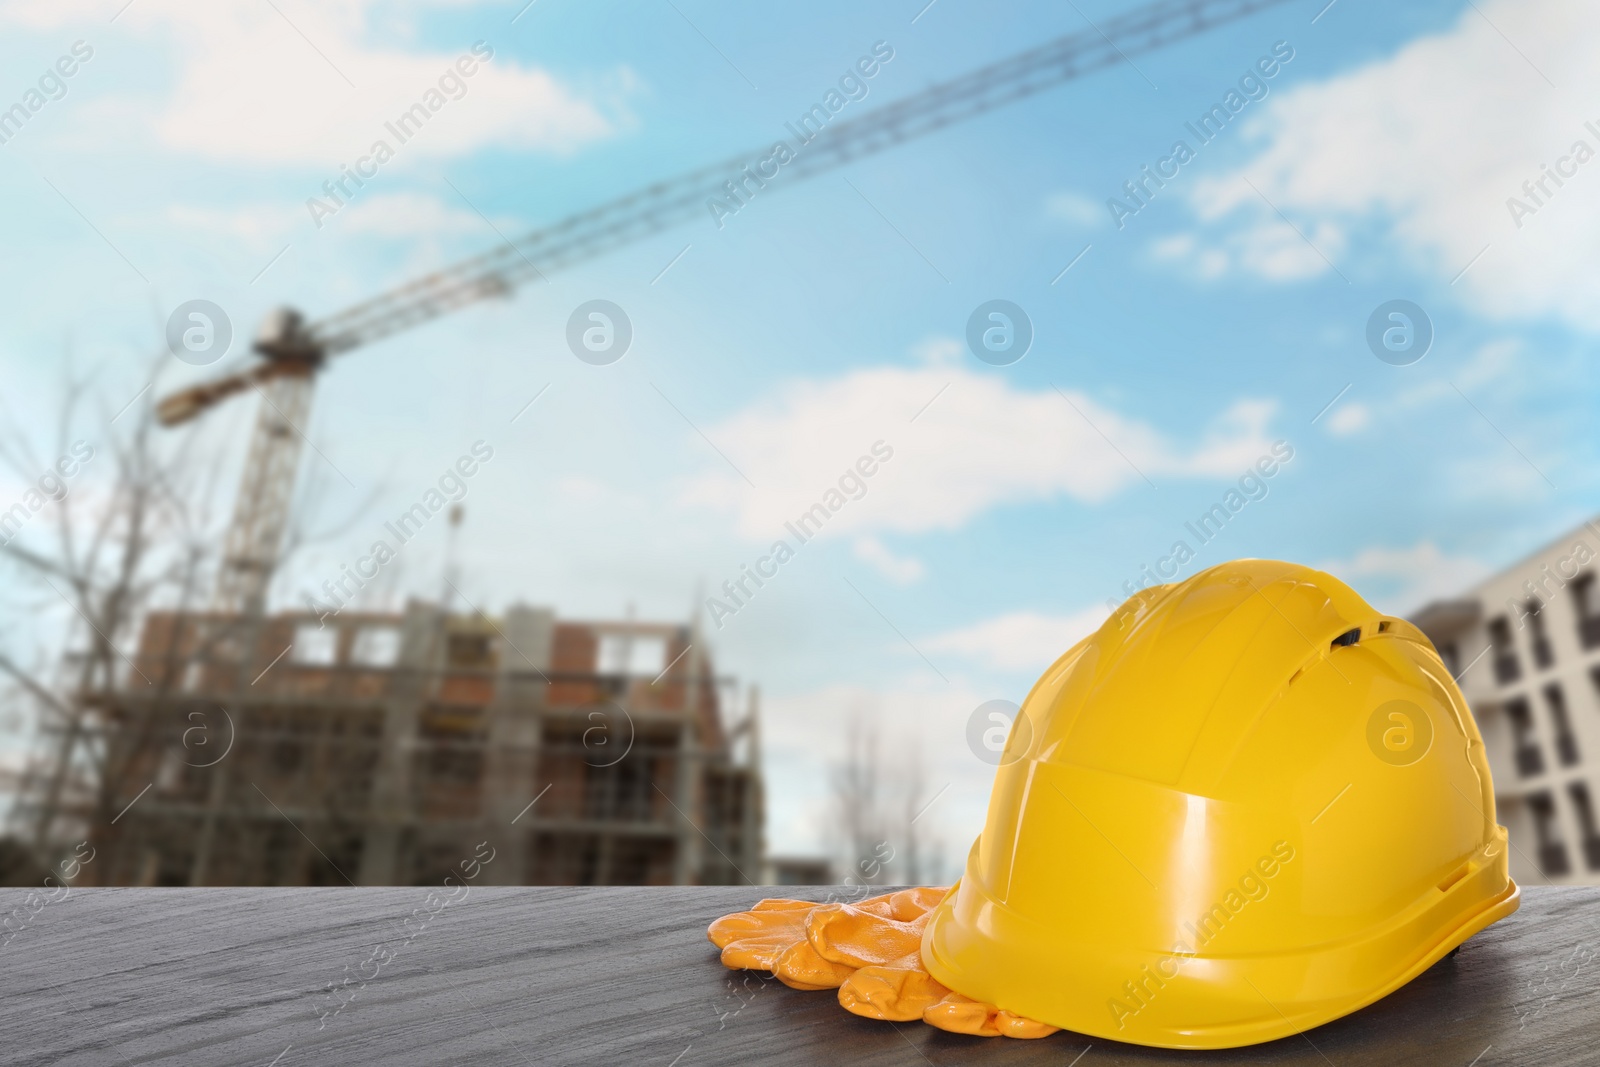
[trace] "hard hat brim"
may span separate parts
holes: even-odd
[[[1010,909],[967,875],[938,906],[921,942],[924,966],[939,982],[969,998],[985,1001],[1039,1022],[1098,1038],[1172,1049],[1221,1049],[1257,1044],[1301,1033],[1366,1007],[1411,981],[1476,933],[1518,909],[1521,891],[1508,875],[1504,828],[1497,839],[1473,856],[1469,874],[1403,911],[1394,921],[1361,937],[1269,955],[1189,955],[1176,960],[1177,974],[1156,986],[1145,983],[1149,1003],[1121,1017],[1106,1004],[1123,994],[1126,977],[1169,973],[1160,966],[1175,955],[1161,952],[1123,953],[1110,960],[1084,946],[1071,946]]]

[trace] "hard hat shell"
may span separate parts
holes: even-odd
[[[1311,568],[1275,561],[1241,560],[1211,568],[1181,583],[1144,590],[1052,665],[1036,683],[1013,724],[992,793],[985,827],[969,854],[963,878],[934,912],[921,944],[924,964],[937,980],[961,994],[1045,1023],[1096,1037],[1169,1048],[1226,1048],[1281,1038],[1356,1011],[1409,981],[1479,930],[1517,909],[1519,891],[1508,875],[1506,830],[1495,822],[1493,788],[1481,738],[1461,693],[1427,638],[1407,621],[1381,615],[1343,582]]]

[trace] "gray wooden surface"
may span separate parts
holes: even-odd
[[[891,1025],[844,1013],[830,992],[805,993],[722,968],[703,933],[711,918],[747,906],[762,894],[750,888],[540,888],[475,888],[422,923],[428,889],[88,889],[44,906],[0,951],[0,1061],[6,1064],[365,1065],[500,1065],[591,1064],[696,1067],[714,1064],[1079,1064],[1225,1063],[1334,1065],[1435,1063],[1468,1066],[1600,1063],[1600,889],[1532,887],[1517,914],[1477,936],[1459,953],[1375,1006],[1304,1035],[1229,1053],[1171,1053],[1062,1034],[1035,1042],[958,1037],[915,1023]],[[335,1016],[327,986],[348,976],[347,1005]],[[0,916],[22,903],[27,891],[0,889]],[[415,937],[401,932],[411,915]]]

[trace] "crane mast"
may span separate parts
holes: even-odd
[[[315,377],[328,358],[406,330],[478,301],[509,294],[521,285],[546,280],[547,273],[582,262],[684,222],[706,208],[707,198],[723,195],[725,182],[769,150],[764,147],[660,182],[579,213],[492,250],[440,270],[309,325],[294,310],[282,309],[268,318],[253,348],[264,360],[236,374],[179,391],[158,404],[158,418],[168,426],[187,421],[234,394],[253,389],[262,395],[225,546],[214,605],[220,613],[259,614],[282,547]],[[912,96],[821,129],[771,181],[786,186],[1037,93],[1281,3],[1286,0],[1161,0],[1105,21],[1093,30],[1070,34],[932,86]]]
[[[287,525],[307,418],[311,405],[315,375],[325,357],[304,332],[299,314],[285,309],[268,316],[254,346],[275,371],[263,381],[250,383],[261,396],[226,541],[213,606],[219,613],[256,616],[264,612],[266,591],[277,562]]]
[[[262,613],[266,588],[277,559],[287,521],[301,447],[298,428],[309,410],[313,388],[310,375],[276,378],[263,391],[230,526],[224,546],[223,562],[215,597],[215,608],[222,613]]]

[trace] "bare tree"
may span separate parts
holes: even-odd
[[[877,731],[861,714],[853,714],[847,730],[844,758],[831,769],[830,780],[838,837],[836,844],[844,863],[845,879],[850,884],[881,884],[886,875],[879,850],[893,848],[886,840],[882,809],[884,786]]]
[[[0,499],[0,573],[18,579],[0,582],[10,613],[35,623],[0,635],[0,683],[8,684],[12,701],[34,714],[36,750],[19,777],[12,825],[35,860],[49,866],[51,848],[107,830],[138,785],[129,774],[149,771],[152,753],[184,733],[179,698],[191,671],[222,664],[242,677],[252,662],[261,619],[207,615],[228,514],[217,503],[230,500],[223,480],[231,470],[226,424],[199,420],[178,431],[160,427],[154,403],[166,354],[147,365],[143,388],[126,401],[67,366],[59,407],[47,417],[51,429],[30,435],[13,413],[0,411],[0,466],[27,486],[19,503]],[[280,571],[297,550],[342,535],[369,509],[381,485],[329,529],[311,530],[308,518],[319,513],[326,478],[304,478],[275,567]],[[155,611],[171,612],[175,626],[145,648],[138,647],[147,618]],[[122,716],[130,697],[144,710]]]
[[[0,462],[27,487],[19,500],[0,502],[0,563],[17,574],[11,609],[34,621],[11,647],[0,647],[0,673],[31,700],[39,716],[40,736],[59,740],[49,758],[34,760],[24,771],[22,787],[29,799],[22,829],[33,848],[43,850],[60,829],[51,823],[74,776],[89,775],[103,808],[120,786],[119,754],[94,743],[86,719],[122,681],[153,686],[125,653],[146,610],[163,598],[181,611],[194,599],[207,553],[209,523],[204,482],[215,483],[217,464],[196,462],[195,432],[158,436],[146,390],[115,413],[90,386],[94,376],[77,376],[69,368],[49,446],[42,449],[11,416],[0,442]]]
[[[904,758],[901,766],[898,817],[894,833],[901,843],[897,857],[897,880],[910,884],[920,884],[938,877],[937,838],[930,831],[935,823],[931,820],[924,822],[923,817],[939,794],[929,792],[927,769],[920,740],[912,737],[903,750]]]
[[[835,823],[838,829],[836,848],[842,855],[847,883],[872,885],[917,884],[939,875],[941,843],[922,816],[938,794],[929,792],[927,770],[920,743],[915,739],[897,747],[901,759],[892,767],[885,763],[876,726],[858,713],[852,716],[846,733],[844,758],[833,766],[830,777]]]

